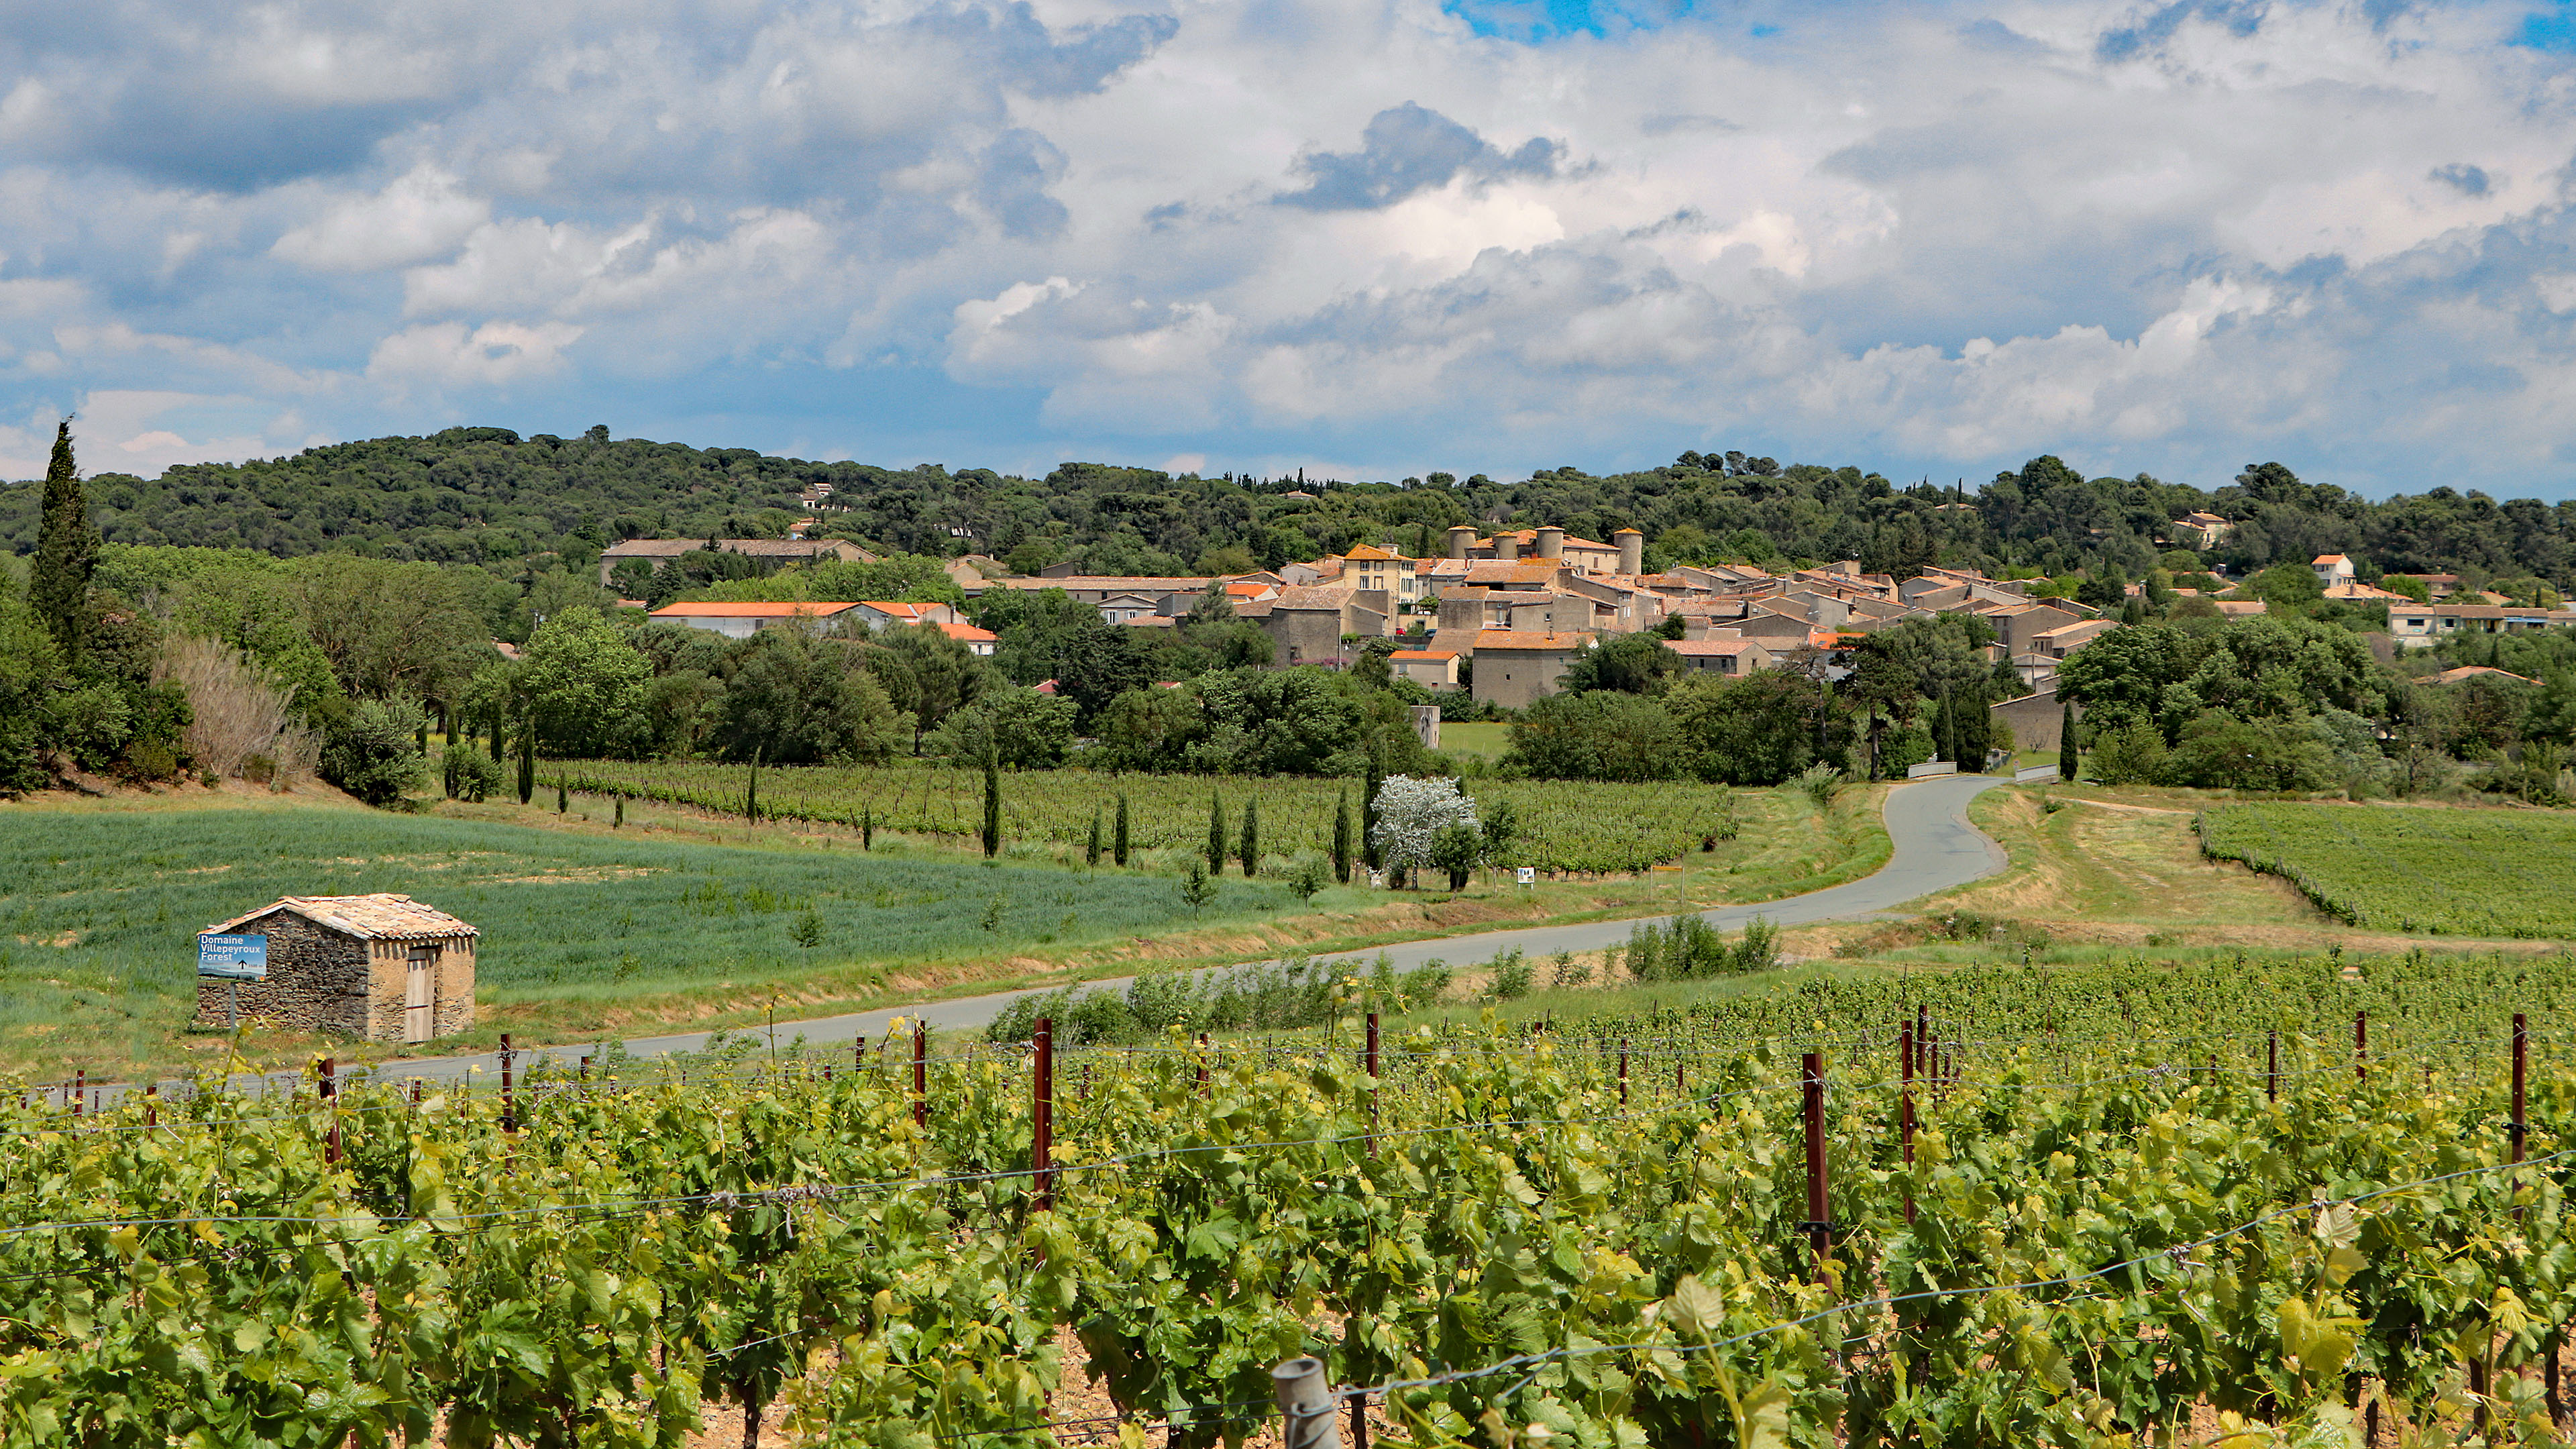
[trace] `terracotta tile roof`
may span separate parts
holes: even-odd
[[[1762,647],[1754,641],[1738,638],[1704,638],[1667,641],[1666,647],[1675,653],[1688,657],[1739,655]]]
[[[1406,650],[1391,651],[1388,656],[1391,660],[1417,660],[1428,661],[1458,658],[1460,653],[1456,649],[1430,649]]]
[[[1275,609],[1321,609],[1342,607],[1351,603],[1357,591],[1352,587],[1340,585],[1315,585],[1285,590],[1272,602]]]
[[[951,621],[939,623],[938,627],[952,639],[970,643],[996,642],[998,637],[994,632],[969,624]]]
[[[433,939],[479,935],[477,927],[400,894],[371,894],[334,897],[283,897],[272,904],[207,928],[210,933],[232,933],[242,926],[280,911],[289,911],[317,923],[361,938],[398,940]]]
[[[696,601],[670,604],[651,612],[654,618],[723,617],[757,618],[825,617],[856,607],[856,603],[803,601],[785,602],[736,602]]]
[[[1559,562],[1493,561],[1479,561],[1467,573],[1467,583],[1483,585],[1542,585],[1552,582],[1563,565]]]
[[[925,613],[935,609],[945,609],[945,605],[895,601],[862,601],[865,606],[895,618],[917,623],[923,622]]]
[[[1410,561],[1406,556],[1378,546],[1363,544],[1350,549],[1342,557],[1347,560],[1362,561]]]
[[[2530,678],[2488,666],[2461,666],[2416,681],[2445,685],[2456,683],[2469,678],[2484,675],[2492,675],[2525,683],[2537,683]]]

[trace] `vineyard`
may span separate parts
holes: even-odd
[[[2549,1440],[2555,1356],[2576,1301],[2562,1216],[2576,1089],[2555,1006],[2576,976],[2564,957],[2540,964],[2373,962],[2357,983],[2328,961],[2180,976],[2136,966],[1797,991],[1681,1018],[1391,1032],[1378,1051],[1351,1014],[1334,1033],[1203,1044],[1181,1030],[1153,1049],[924,1053],[907,1036],[832,1055],[699,1059],[639,1078],[551,1067],[473,1092],[315,1081],[294,1096],[86,1099],[35,1091],[0,1111],[0,1437],[101,1445],[424,1443],[678,1446],[705,1416],[786,1403],[791,1433],[814,1442],[884,1446],[1235,1443],[1271,1418],[1271,1365],[1317,1353],[1344,1401],[1415,1444],[1721,1446],[2137,1443],[2215,1414],[2237,1443],[2348,1443],[2355,1422]],[[1112,1413],[1060,1414],[1073,1357],[1106,1387]],[[2529,1000],[2529,1104],[2518,1095],[2509,1012]],[[2194,1019],[2218,979],[2243,986],[2242,1002]]]
[[[2322,910],[2358,927],[2492,937],[2558,938],[2576,935],[2576,815],[2558,812],[2282,804],[2230,804],[2209,809],[2202,817],[2204,851],[2289,880]]]
[[[1513,861],[1551,873],[1633,873],[1715,844],[1753,872],[1840,858],[1851,846],[1817,827],[1816,811],[1790,790],[1730,790],[1724,786],[1478,780],[1467,787],[1479,801],[1509,801],[1518,809],[1520,847]],[[1246,802],[1258,802],[1263,841],[1281,856],[1328,851],[1338,802],[1347,796],[1356,822],[1361,782],[1287,777],[1112,776],[1064,769],[1003,777],[1003,837],[1066,846],[1083,845],[1095,817],[1123,794],[1130,802],[1133,844],[1143,850],[1191,847],[1204,839],[1212,794],[1238,815]],[[857,828],[866,820],[879,829],[931,836],[970,837],[981,827],[981,772],[940,767],[797,767],[760,770],[756,804],[763,815]],[[540,785],[742,814],[753,773],[745,767],[703,763],[582,761],[544,764]]]

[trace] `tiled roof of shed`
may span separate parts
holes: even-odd
[[[401,894],[370,894],[334,897],[284,897],[270,905],[207,928],[210,933],[225,933],[281,910],[290,911],[322,925],[364,938],[399,940],[430,939],[479,935],[477,927]]]

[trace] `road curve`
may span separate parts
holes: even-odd
[[[1882,812],[1893,847],[1889,863],[1864,879],[1794,897],[1703,911],[1702,917],[1719,928],[1737,929],[1757,915],[1782,926],[1871,917],[1916,898],[1977,880],[2004,869],[2006,854],[1966,819],[1968,802],[1990,788],[2055,774],[2045,767],[2010,778],[1998,775],[1960,775],[1909,782],[1891,789]],[[1436,959],[1462,964],[1482,962],[1516,946],[1531,956],[1597,949],[1627,941],[1635,918],[1435,938],[1318,958],[1369,963],[1383,954],[1402,970]],[[1011,1003],[1037,991],[1016,990],[776,1024],[777,1039],[828,1045],[883,1033],[897,1016],[951,1031],[983,1027]],[[499,1069],[495,1054],[386,1062],[374,1070],[383,1077],[443,1080]],[[651,1057],[705,1048],[706,1032],[629,1039],[624,1046],[631,1057]],[[1132,976],[1085,982],[1098,988],[1123,989]]]

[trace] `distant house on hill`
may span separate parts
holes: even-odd
[[[811,563],[824,560],[871,561],[876,556],[853,542],[836,539],[793,538],[789,539],[714,539],[714,548],[776,565]],[[643,559],[657,572],[684,553],[709,548],[709,539],[630,539],[610,546],[601,552],[598,579],[606,587],[616,566],[630,560]]]
[[[382,1042],[420,1042],[466,1030],[473,1025],[477,927],[404,895],[374,894],[330,897],[288,897],[207,929],[212,934],[265,936],[267,943],[267,979],[231,985],[202,977],[199,982],[196,1025],[222,1028],[237,996],[240,1015],[291,1029],[339,1033]]]

